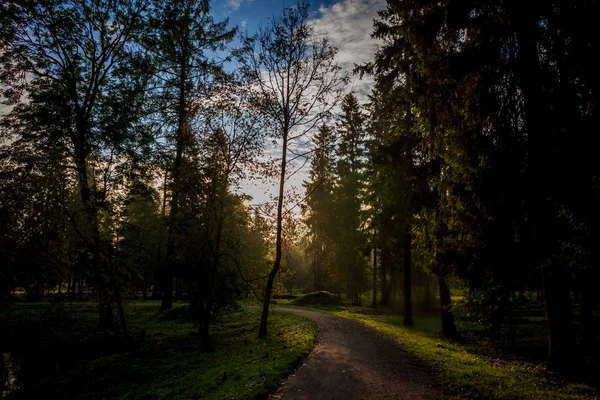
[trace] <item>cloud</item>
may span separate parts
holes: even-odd
[[[338,60],[343,70],[351,73],[356,65],[360,65],[372,60],[380,41],[370,37],[373,31],[373,21],[377,16],[377,12],[385,8],[385,0],[342,0],[330,6],[320,6],[318,16],[311,21],[317,35],[328,36],[339,49]],[[367,75],[361,80],[355,75],[351,75],[351,86],[361,103],[365,103],[373,85],[373,78]]]
[[[246,28],[247,27],[247,23],[248,23],[247,19],[243,19],[240,23],[240,25],[242,28]]]
[[[244,0],[227,0],[227,6],[230,10],[234,11],[240,8]]]

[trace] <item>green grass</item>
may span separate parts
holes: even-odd
[[[440,383],[449,395],[457,399],[587,399],[598,398],[595,389],[583,384],[568,382],[546,372],[543,364],[509,360],[483,355],[484,351],[474,351],[475,346],[458,342],[452,342],[440,337],[441,324],[438,317],[415,317],[415,327],[406,327],[402,325],[402,317],[395,315],[367,315],[347,310],[333,313],[339,316],[356,320],[391,337],[406,349],[414,354],[435,370]],[[493,350],[489,354],[496,354]]]
[[[156,317],[158,303],[149,301],[127,304],[130,329],[141,346],[138,354],[114,351],[99,357],[80,357],[77,362],[67,368],[60,368],[59,373],[52,373],[30,385],[26,398],[49,396],[63,398],[170,399],[174,398],[191,399],[254,399],[266,398],[269,391],[280,383],[281,379],[291,373],[313,346],[317,330],[311,321],[294,315],[274,313],[270,316],[268,339],[257,339],[260,311],[244,310],[225,315],[213,324],[211,332],[216,350],[211,353],[201,353],[198,338],[193,324],[177,318]],[[96,335],[89,330],[95,321],[95,306],[75,305],[69,320],[81,323],[73,331],[82,332],[79,336],[67,331],[64,336],[76,341]],[[24,303],[23,309],[14,311],[22,320],[25,315],[28,321],[38,318],[35,306],[27,311]],[[48,345],[55,339],[45,338]]]

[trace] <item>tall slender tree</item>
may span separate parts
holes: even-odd
[[[257,91],[256,101],[261,107],[264,113],[275,121],[275,135],[281,142],[281,160],[279,172],[279,186],[276,211],[277,215],[276,220],[275,261],[267,280],[259,336],[265,336],[267,332],[268,314],[273,284],[281,265],[285,183],[289,175],[288,166],[294,159],[288,159],[288,154],[298,140],[306,139],[309,132],[328,116],[340,97],[346,80],[340,73],[335,58],[337,50],[326,38],[317,39],[314,34],[314,27],[309,24],[309,3],[301,2],[295,7],[285,9],[281,17],[271,19],[267,25],[260,28],[255,36],[246,36],[242,38],[242,47],[239,52],[240,67],[243,74],[255,83]]]

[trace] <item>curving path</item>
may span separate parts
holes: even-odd
[[[325,313],[289,308],[274,308],[274,311],[286,312],[302,316],[315,321],[319,329],[316,346],[297,370],[285,380],[280,389],[271,395],[271,399],[297,400],[304,399],[316,400],[401,399],[419,399],[436,400],[444,398],[440,389],[435,385],[432,373],[411,354],[404,350],[394,341],[371,329],[357,322]]]

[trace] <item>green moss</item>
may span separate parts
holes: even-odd
[[[448,394],[457,399],[588,399],[597,398],[594,389],[586,385],[563,381],[558,377],[547,373],[543,365],[488,357],[470,351],[466,345],[441,338],[438,333],[441,329],[439,319],[431,317],[415,317],[415,327],[402,326],[402,316],[378,315],[366,315],[346,310],[333,313],[339,316],[356,320],[393,338],[406,349],[413,353],[436,371],[440,382]]]

